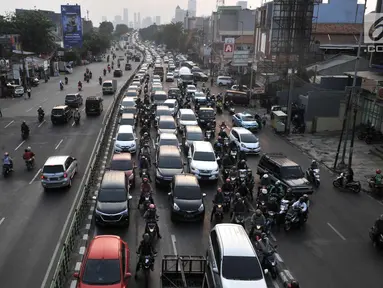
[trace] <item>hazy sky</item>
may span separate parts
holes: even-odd
[[[161,23],[170,22],[175,13],[175,8],[178,4],[183,9],[187,9],[187,0],[141,0],[137,1],[121,0],[109,0],[105,1],[87,0],[79,0],[76,2],[66,2],[70,4],[77,4],[81,5],[83,18],[86,14],[86,10],[89,10],[90,17],[96,27],[101,20],[102,16],[106,16],[108,20],[113,20],[115,15],[123,15],[123,8],[128,8],[129,12],[129,21],[133,21],[133,13],[140,12],[142,19],[147,16],[161,16]],[[53,0],[48,1],[44,0],[34,0],[30,2],[26,0],[13,0],[11,1],[1,0],[0,10],[0,14],[3,14],[8,11],[14,11],[16,8],[49,10],[59,12],[60,10],[60,5],[65,4],[65,1]],[[210,15],[216,5],[216,0],[197,0],[197,15]],[[248,0],[248,8],[253,7],[251,8],[259,7],[263,0]],[[375,9],[376,0],[367,0],[367,8],[368,12]],[[225,0],[225,5],[234,5],[238,0]],[[364,0],[358,0],[358,2],[364,3]],[[339,1],[337,0],[329,0],[332,1]]]

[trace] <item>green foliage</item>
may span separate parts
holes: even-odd
[[[104,52],[110,47],[110,36],[94,31],[89,32],[83,35],[83,46],[81,50],[82,57],[86,56],[87,51],[91,51],[93,55],[97,55]]]
[[[0,22],[0,33],[11,34],[19,34],[23,50],[38,53],[51,52],[56,46],[54,40],[54,36],[51,32],[55,26],[50,19],[45,16],[41,11],[29,10],[24,12],[16,14],[11,14],[1,17]]]
[[[117,24],[115,28],[115,32],[113,32],[117,35],[115,36],[121,36],[129,32],[130,32],[131,29],[125,24]]]
[[[112,23],[107,21],[103,21],[105,22],[101,22],[99,28],[99,33],[102,34],[106,35],[111,36],[114,30],[114,27]]]

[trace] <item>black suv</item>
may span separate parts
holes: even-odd
[[[69,122],[70,118],[74,117],[73,116],[73,111],[66,105],[62,105],[60,106],[56,106],[52,108],[51,114],[51,118],[52,124],[67,123]]]
[[[173,87],[169,89],[168,92],[168,99],[177,99],[180,95],[181,97],[181,92],[179,88],[178,88]]]
[[[69,107],[73,107],[77,108],[81,106],[83,103],[83,99],[82,95],[78,93],[73,93],[75,94],[67,94],[65,98],[65,105],[68,105]]]
[[[216,116],[215,113],[214,109],[209,107],[202,107],[198,110],[197,115],[198,122],[200,126],[204,126],[208,123],[212,123],[213,125],[211,126],[215,127],[215,121],[216,123],[215,116]]]
[[[86,116],[94,114],[97,115],[101,115],[101,114],[103,110],[103,103],[102,105],[103,100],[102,98],[95,96],[89,96],[86,98],[85,107]]]
[[[268,174],[272,182],[276,182],[278,179],[282,182],[286,189],[291,188],[294,195],[298,197],[304,194],[313,194],[313,188],[305,177],[303,172],[300,166],[296,163],[287,158],[284,154],[280,153],[267,153],[262,155],[257,168],[257,173],[261,178],[264,174]]]

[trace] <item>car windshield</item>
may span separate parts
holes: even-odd
[[[176,129],[175,122],[173,121],[160,121],[159,124],[159,129]]]
[[[185,114],[181,116],[181,120],[184,121],[196,121],[196,119],[195,115],[191,114]]]
[[[117,136],[117,140],[120,141],[133,141],[134,139],[134,137],[132,133],[119,133]]]
[[[125,189],[120,189],[112,188],[106,189],[101,188],[98,195],[98,198],[97,198],[99,202],[106,202],[110,203],[117,202],[123,202],[127,200],[127,194]]]
[[[198,113],[200,117],[208,117],[210,118],[215,117],[215,114],[213,110],[208,110],[200,109]]]
[[[137,92],[135,91],[127,91],[125,94],[125,96],[133,97],[137,97]]]
[[[53,115],[55,115],[60,116],[64,114],[64,110],[62,109],[53,109],[51,113]]]
[[[180,157],[174,157],[164,156],[160,156],[159,159],[158,163],[158,167],[161,169],[182,169],[183,165]]]
[[[120,125],[129,125],[133,126],[134,124],[134,119],[121,119],[120,121]]]
[[[103,82],[103,87],[112,87],[112,83],[108,82],[104,83]]]
[[[194,75],[192,74],[183,74],[179,76],[181,77],[180,78],[183,80],[190,81],[190,80],[194,80]],[[194,89],[195,91],[195,88]]]
[[[253,256],[254,257],[232,256],[224,256],[222,264],[222,277],[226,279],[232,280],[253,281],[259,280],[263,279],[263,275],[261,267],[257,257]]]
[[[162,94],[156,93],[153,97],[154,100],[165,100],[167,99],[167,95],[166,94]]]
[[[165,105],[170,108],[174,108],[175,103],[173,102],[169,102],[162,104]]]
[[[202,133],[203,132],[198,132],[190,133],[191,132],[187,133],[187,140],[192,141],[204,141],[204,137]]]
[[[187,86],[187,90],[190,91],[196,91],[196,87],[192,85],[191,86]]]
[[[246,143],[257,143],[258,141],[258,139],[252,134],[242,134],[241,137],[241,142]]]
[[[121,282],[121,274],[120,261],[117,259],[88,259],[85,266],[84,273],[82,277],[82,283],[89,285],[108,285],[117,284]]]
[[[174,146],[178,147],[179,145],[178,140],[176,139],[161,139],[159,142],[159,146],[163,146],[165,145],[170,146]]]
[[[131,170],[133,169],[133,165],[131,160],[112,160],[111,163],[110,168],[111,170],[122,171],[126,171]]]
[[[157,111],[156,115],[159,116],[171,116],[172,114],[170,110],[166,109],[167,110],[163,109],[164,110],[160,109],[162,110],[157,110]]]
[[[131,107],[135,106],[135,102],[133,101],[129,101],[131,100],[127,101],[123,101],[121,105],[125,107]]]
[[[162,91],[163,90],[162,86],[153,86],[152,89],[154,91]]]
[[[167,76],[173,76],[173,73],[167,73]]]
[[[255,121],[255,117],[251,115],[244,115],[246,116],[242,116],[242,120],[245,121]]]
[[[75,100],[76,98],[76,96],[74,95],[66,95],[66,99],[69,100]]]
[[[282,167],[281,170],[281,175],[283,179],[299,179],[304,177],[303,174],[302,170],[300,166],[292,166],[288,167]]]
[[[123,112],[124,113],[132,114],[136,114],[137,110],[135,107],[124,107]]]
[[[44,166],[43,171],[43,173],[53,174],[57,173],[61,173],[64,172],[64,167],[61,165],[52,165],[48,166]]]
[[[205,161],[212,162],[216,161],[215,154],[212,152],[200,151],[196,151],[194,154],[193,160],[198,161]]]
[[[175,188],[173,192],[173,195],[175,199],[190,200],[200,200],[201,198],[201,191],[199,187],[197,186],[175,186]]]

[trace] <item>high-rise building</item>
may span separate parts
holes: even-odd
[[[175,10],[175,20],[176,24],[178,22],[184,23],[184,19],[186,14],[186,11],[182,9],[178,6],[177,6]]]
[[[141,21],[140,12],[138,12],[137,15],[137,21],[138,25],[137,29],[140,29],[141,27]]]
[[[157,24],[155,25],[161,25],[161,17],[160,16],[156,16],[155,19],[155,21],[153,21]]]
[[[196,0],[188,0],[188,17],[196,17],[196,8],[197,10]]]
[[[132,28],[137,29],[137,15],[138,14],[134,13],[134,20],[133,25],[134,27]]]
[[[128,25],[129,21],[128,13],[128,9],[126,8],[124,8],[123,11],[123,23],[127,25]]]
[[[242,9],[247,9],[247,1],[237,1],[236,6],[241,6]]]
[[[116,15],[114,18],[115,25],[122,24],[122,17],[120,15]]]
[[[107,21],[107,17],[106,16],[102,16],[102,22],[106,22]]]

